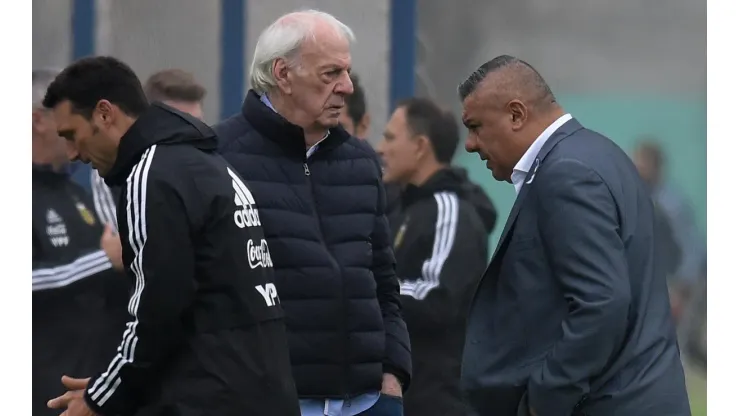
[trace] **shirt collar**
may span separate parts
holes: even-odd
[[[514,168],[514,170],[527,173],[533,164],[538,154],[542,147],[552,134],[573,117],[569,114],[565,114],[560,117],[544,130],[530,146]]]
[[[512,183],[514,184],[516,192],[518,193],[526,176],[534,163],[541,149],[552,134],[573,117],[570,114],[566,113],[555,121],[544,130],[530,146],[515,166],[512,175]]]
[[[307,149],[306,154],[307,159],[318,149],[318,145],[329,136],[328,130],[324,137],[316,143]],[[266,94],[262,94],[260,97],[260,101],[264,103],[268,107],[274,111],[277,112],[270,101]]]

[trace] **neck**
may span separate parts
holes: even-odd
[[[407,183],[419,187],[425,184],[432,176],[445,167],[446,166],[440,163],[435,160],[427,163],[422,164],[414,173],[409,179]]]
[[[323,139],[328,131],[325,127],[319,126],[303,111],[296,108],[286,101],[280,93],[267,93],[267,96],[275,111],[289,122],[302,128],[304,132],[304,137],[306,148],[309,148]]]
[[[525,134],[526,142],[522,144],[521,155],[523,156],[526,151],[545,130],[559,118],[566,114],[560,105],[554,104],[551,108],[539,114],[535,115],[535,119],[533,121],[530,134]]]

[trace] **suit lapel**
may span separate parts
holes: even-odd
[[[541,169],[546,157],[557,144],[583,127],[574,117],[553,133],[553,134],[546,142],[538,153],[536,160],[529,172],[510,212],[496,248],[487,269],[479,279],[473,297],[468,314],[472,313],[474,307],[477,299],[480,293],[480,288],[484,278],[489,277],[497,280],[499,274],[496,268],[499,263],[499,255],[508,244],[513,225],[514,225],[529,191],[530,185],[536,176],[537,171]]]
[[[550,151],[562,140],[584,127],[574,118],[567,122],[557,130],[553,134],[545,143],[539,152],[534,162],[527,175],[508,217],[495,251],[492,258],[491,265],[495,261],[502,247],[504,247],[508,241],[511,231],[529,191],[530,185],[534,180],[538,171],[541,167]]]

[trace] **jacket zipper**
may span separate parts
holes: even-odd
[[[342,348],[343,378],[341,388],[343,397],[348,401],[349,395],[347,391],[347,381],[349,380],[348,371],[348,354],[347,337],[343,335],[347,334],[347,325],[346,318],[347,312],[346,289],[344,280],[341,275],[341,270],[338,263],[326,245],[323,228],[320,219],[313,186],[311,178],[311,173],[308,165],[307,160],[303,163],[304,172],[309,186],[311,197],[311,202],[316,218],[319,234],[321,244],[327,252],[332,265],[339,275],[341,283],[342,309],[341,320],[341,327],[343,332],[342,341]]]

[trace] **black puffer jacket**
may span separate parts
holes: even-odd
[[[384,210],[386,199],[379,164],[372,148],[366,143],[350,136],[341,128],[333,129],[312,155],[307,158],[303,130],[287,121],[263,103],[255,92],[250,91],[240,113],[214,127],[221,141],[220,152],[248,183],[259,205],[260,218],[268,241],[276,273],[276,281],[288,327],[291,360],[298,393],[300,397],[338,398],[380,390],[383,372],[393,373],[407,385],[410,380],[411,362],[408,333],[402,317],[398,282],[394,269],[394,259]]]

